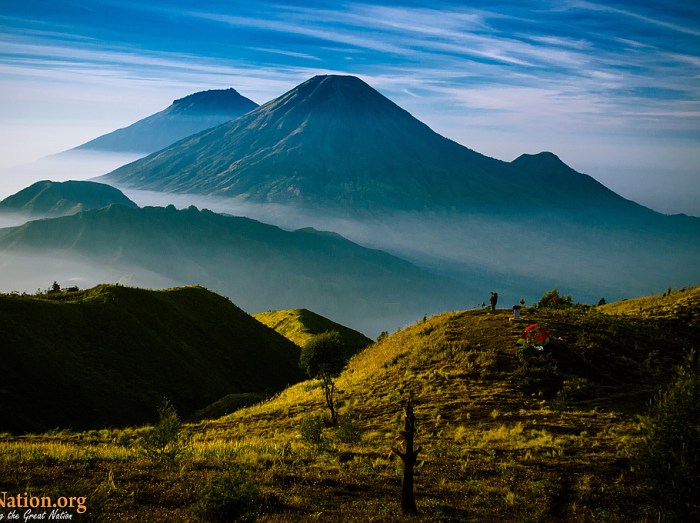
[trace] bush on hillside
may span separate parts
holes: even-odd
[[[157,423],[143,439],[141,445],[147,456],[157,461],[167,461],[174,463],[179,456],[184,452],[185,447],[182,436],[182,422],[174,406],[167,399],[158,407],[158,413],[159,419]]]
[[[571,307],[573,304],[573,300],[571,295],[565,296],[567,297],[560,296],[558,289],[554,288],[543,295],[540,299],[538,303],[538,307],[543,308],[549,307],[550,308],[554,308]]]
[[[660,506],[680,520],[697,520],[700,516],[700,432],[700,373],[695,365],[681,368],[675,381],[664,391],[658,395],[648,416],[644,418],[642,426],[643,436],[642,442],[636,451],[635,460],[638,468],[646,477]]]
[[[323,418],[319,416],[308,415],[302,419],[300,427],[300,433],[302,441],[317,448],[322,448],[325,443],[323,436],[323,431],[325,424]]]
[[[197,502],[194,509],[196,514],[205,521],[217,522],[240,521],[252,521],[256,518],[253,510],[256,502],[260,499],[260,487],[250,479],[245,469],[239,466],[232,466],[221,476],[208,482],[198,494]]]

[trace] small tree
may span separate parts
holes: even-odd
[[[169,461],[173,464],[179,456],[183,452],[184,448],[181,438],[182,422],[175,408],[168,400],[164,400],[158,408],[159,421],[145,437],[142,441],[142,446],[147,456],[158,461]]]
[[[338,419],[335,403],[335,379],[343,369],[347,362],[346,352],[340,334],[336,331],[330,331],[313,337],[302,350],[300,360],[300,365],[310,378],[320,379],[323,385],[326,404],[330,412],[332,425],[337,427]]]

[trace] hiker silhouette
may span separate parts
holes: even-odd
[[[490,300],[491,312],[495,312],[498,296],[499,295],[495,292],[491,292]]]

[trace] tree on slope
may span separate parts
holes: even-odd
[[[347,362],[346,351],[340,335],[337,331],[330,331],[313,337],[303,348],[301,352],[300,365],[310,378],[320,379],[323,385],[326,404],[330,412],[332,425],[337,427],[338,419],[337,410],[335,404],[335,378],[341,373]]]

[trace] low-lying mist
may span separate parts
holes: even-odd
[[[51,287],[54,280],[64,288],[76,286],[83,290],[103,283],[117,283],[123,285],[154,289],[162,289],[184,284],[143,268],[101,264],[77,255],[72,256],[62,252],[50,251],[40,252],[0,252],[0,292],[7,293],[14,292],[34,294],[38,291],[42,292]]]
[[[41,180],[63,181],[74,180],[87,180],[100,176],[137,159],[143,155],[135,153],[128,154],[91,151],[80,152],[71,151],[39,159],[32,163],[0,170],[0,199],[3,199]]]
[[[566,214],[530,218],[524,213],[497,215],[457,213],[400,212],[350,215],[326,210],[311,211],[287,205],[251,203],[243,200],[190,194],[172,194],[121,189],[139,205],[173,205],[182,208],[192,205],[221,213],[248,217],[289,230],[308,227],[335,232],[363,246],[384,250],[439,274],[450,277],[483,291],[465,298],[465,307],[475,307],[488,300],[489,290],[499,291],[502,306],[509,307],[524,299],[528,304],[536,301],[545,292],[556,286],[564,294],[572,294],[579,302],[594,303],[604,297],[607,301],[662,292],[668,288],[695,285],[700,279],[700,238],[690,233],[676,235],[670,222],[668,232],[618,224],[611,218],[609,222],[570,219]]]

